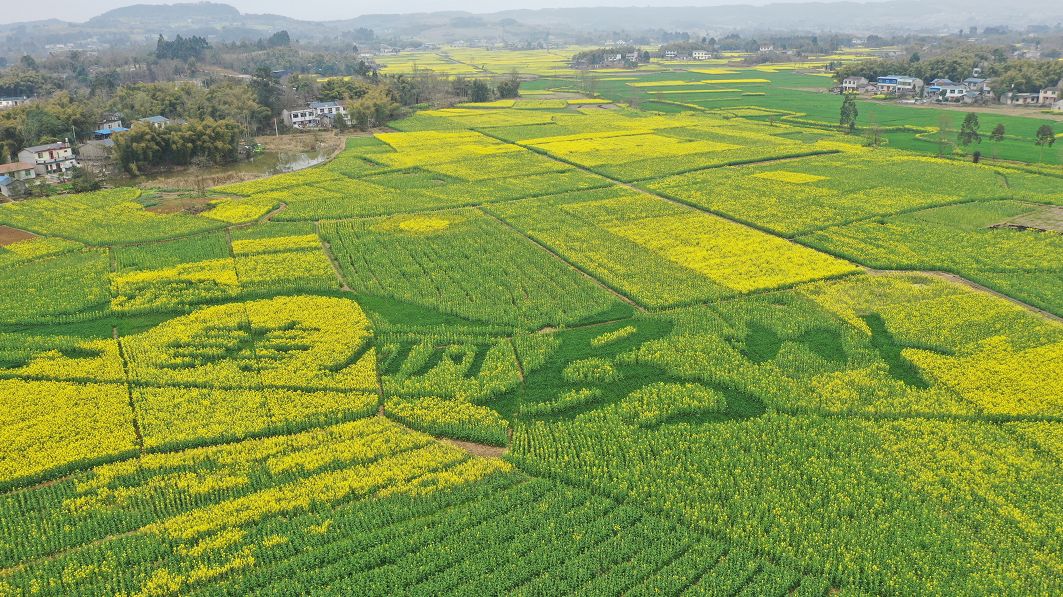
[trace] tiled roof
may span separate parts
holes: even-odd
[[[34,152],[38,152],[50,150],[64,149],[69,148],[69,144],[65,142],[58,142],[50,144],[34,146],[25,148],[26,151]]]
[[[14,163],[0,164],[0,174],[5,174],[11,172],[30,170],[34,169],[34,165],[23,162],[12,162]]]

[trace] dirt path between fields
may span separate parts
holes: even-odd
[[[960,112],[974,112],[989,115],[1012,116],[1024,117],[1033,119],[1052,120],[1059,121],[1063,120],[1063,112],[1050,113],[1041,111],[1037,108],[1026,108],[1014,106],[998,105],[983,106],[963,104],[942,104],[931,102],[923,104],[900,104],[894,101],[882,100],[876,100],[866,97],[860,97],[861,101],[872,103],[891,105],[897,105],[910,108],[921,109],[927,109],[950,110]]]
[[[331,249],[331,245],[325,241],[323,237],[320,233],[319,222],[315,222],[315,233],[318,237],[323,251],[329,260],[340,283],[341,290],[347,292],[353,292],[351,288],[348,284],[345,278],[339,263]]]
[[[508,449],[506,448],[447,438],[438,438],[441,442],[463,450],[475,456],[487,458],[499,458],[507,453]]]
[[[551,255],[556,259],[585,277],[620,300],[629,305],[638,311],[644,312],[646,308],[594,276],[590,274],[576,264],[571,262],[549,247],[503,220],[481,206],[477,208],[483,213],[496,221],[508,229],[513,231],[534,244]]]
[[[959,275],[948,272],[929,270],[881,270],[870,268],[863,268],[870,275],[890,275],[921,274],[942,279],[956,283],[978,291],[990,294],[1007,301],[1028,311],[1038,314],[1056,322],[1063,323],[1063,317],[1024,302],[1020,300],[972,281]]]

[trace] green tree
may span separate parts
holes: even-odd
[[[281,107],[281,88],[277,79],[273,75],[269,66],[260,66],[255,70],[250,83],[258,104],[267,107],[273,116],[279,115]]]
[[[514,71],[511,75],[498,84],[497,89],[498,97],[503,99],[516,98],[519,96],[519,90],[521,83],[521,81],[518,74]]]
[[[275,33],[268,38],[266,42],[267,46],[272,48],[277,47],[289,47],[291,44],[290,34],[285,30],[282,30]]]
[[[32,108],[26,112],[21,129],[22,136],[27,144],[35,144],[56,141],[69,136],[71,129],[52,112],[41,108]]]
[[[331,78],[320,84],[319,93],[320,99],[324,101],[341,101],[358,99],[366,94],[370,87],[367,83],[351,79],[341,78]],[[302,85],[303,81],[298,82]]]
[[[401,107],[391,90],[384,86],[376,86],[359,99],[347,102],[347,109],[354,124],[363,130],[367,130],[381,125],[398,116]]]
[[[114,136],[116,157],[120,165],[132,174],[136,175],[157,166],[168,165],[187,165],[195,162],[220,164],[232,162],[238,158],[241,126],[233,121],[208,119],[200,121],[193,121],[183,125],[173,124],[160,130],[143,123],[136,123],[130,131]]]
[[[978,114],[974,112],[968,112],[961,125],[957,138],[961,145],[968,146],[972,143],[981,143],[981,136],[979,132],[980,124]]]
[[[89,170],[82,168],[75,168],[71,173],[71,180],[72,190],[76,193],[95,191],[101,189],[101,184],[94,174]]]
[[[156,58],[160,59],[189,60],[193,59],[200,60],[204,57],[206,50],[210,47],[205,38],[197,36],[192,36],[187,39],[178,34],[173,41],[167,41],[161,34],[158,39],[155,54]]]
[[[997,146],[1005,137],[1005,125],[1002,123],[998,123],[990,133],[990,139],[994,142],[993,157],[995,160],[997,156]]]
[[[853,133],[856,127],[856,122],[858,115],[858,110],[855,99],[855,94],[846,93],[843,98],[843,102],[840,111],[840,124],[849,134]]]
[[[1054,145],[1056,138],[1051,126],[1047,124],[1039,126],[1035,138],[1035,143],[1040,149],[1040,154],[1039,161],[1043,163],[1043,155],[1045,147],[1050,147]]]
[[[488,102],[491,98],[491,88],[481,79],[476,79],[471,84],[469,90],[470,101],[475,102]]]

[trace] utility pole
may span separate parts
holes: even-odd
[[[275,136],[279,137],[279,127],[277,118],[275,116],[274,120],[275,126]]]

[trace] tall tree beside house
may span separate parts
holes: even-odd
[[[384,124],[398,115],[401,107],[391,89],[381,85],[372,87],[367,93],[355,100],[346,101],[346,106],[353,124],[363,130],[367,130]]]
[[[268,108],[273,116],[277,116],[280,112],[281,108],[281,87],[278,80],[272,73],[271,69],[267,66],[260,66],[255,70],[250,83],[256,98],[257,103]]]
[[[345,78],[331,78],[320,84],[318,96],[321,101],[341,101],[358,99],[366,94],[372,86],[368,83],[363,81]],[[301,77],[299,84],[303,84]]]
[[[972,143],[981,143],[981,136],[979,132],[980,124],[978,114],[970,111],[965,117],[962,123],[957,137],[960,144],[966,147]]]
[[[1056,139],[1055,134],[1050,125],[1044,124],[1038,128],[1035,138],[1035,143],[1040,149],[1040,154],[1039,161],[1043,163],[1043,155],[1045,147],[1049,147],[1053,146]]]
[[[855,99],[855,94],[847,93],[843,95],[843,102],[840,111],[840,124],[849,134],[853,133],[856,127],[856,122],[858,115],[858,110]]]
[[[26,111],[25,116],[22,122],[20,131],[23,139],[29,144],[47,143],[62,140],[64,136],[69,137],[70,129],[53,112],[34,107]]]
[[[990,139],[994,142],[993,157],[996,160],[997,152],[997,144],[1004,140],[1006,131],[1004,123],[998,123],[990,133]]]

